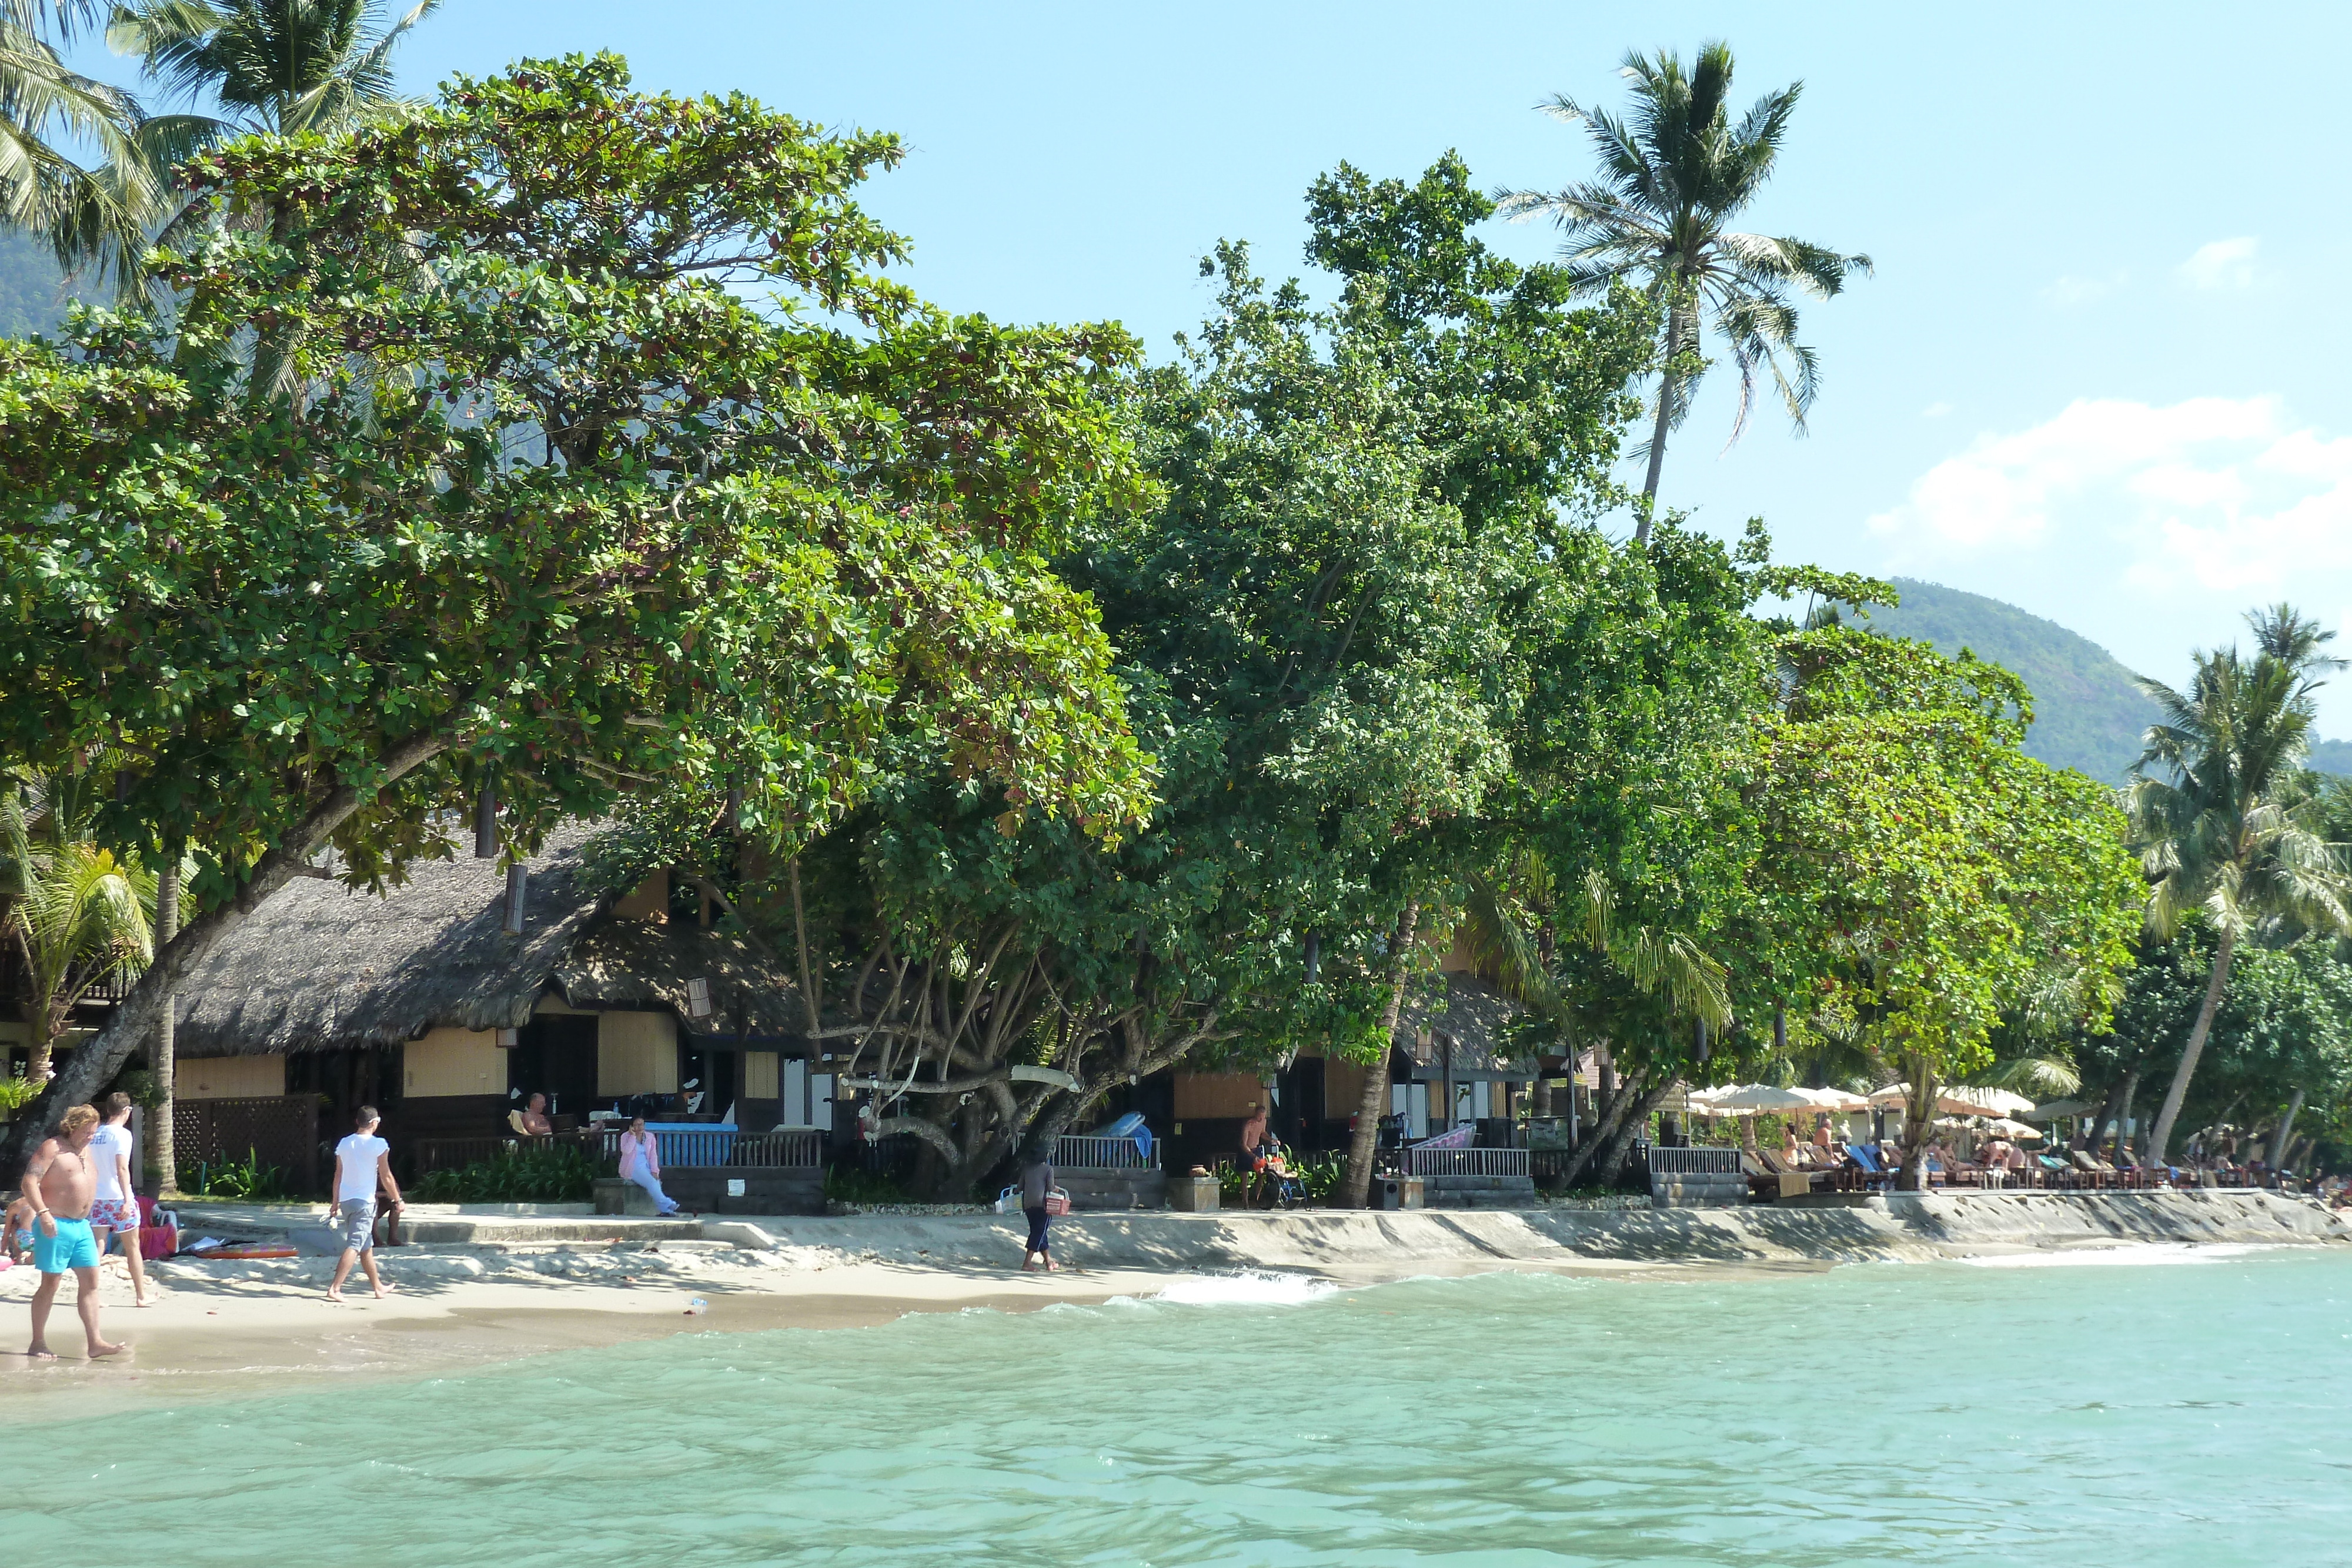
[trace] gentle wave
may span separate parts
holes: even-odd
[[[1253,1271],[1229,1275],[1192,1276],[1176,1281],[1151,1299],[1172,1304],[1202,1306],[1244,1305],[1250,1306],[1302,1306],[1334,1295],[1344,1288],[1328,1281],[1297,1273]]]
[[[2048,1252],[1964,1258],[1958,1260],[1974,1267],[2001,1269],[2058,1268],[2100,1266],[2158,1266],[2207,1264],[2252,1254],[2281,1250],[2274,1244],[2164,1242],[2160,1243],[2133,1243]]]

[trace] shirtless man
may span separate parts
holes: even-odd
[[[43,1142],[26,1168],[20,1190],[35,1208],[35,1265],[42,1279],[31,1302],[29,1358],[55,1359],[44,1338],[48,1316],[65,1272],[70,1268],[78,1281],[77,1305],[87,1336],[89,1356],[93,1360],[117,1354],[128,1345],[104,1342],[100,1329],[99,1253],[88,1218],[96,1195],[95,1171],[86,1151],[100,1119],[95,1108],[85,1103],[68,1109],[59,1122],[58,1134]]]
[[[543,1093],[535,1092],[529,1096],[525,1109],[521,1113],[521,1130],[526,1136],[551,1136],[553,1132],[551,1122],[547,1113],[547,1099]]]

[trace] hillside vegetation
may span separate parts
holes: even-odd
[[[23,336],[49,331],[62,321],[66,306],[60,271],[46,246],[24,234],[0,227],[0,336]]]
[[[2156,706],[2137,687],[2130,672],[2097,643],[2049,621],[1997,600],[1913,579],[1897,578],[1901,605],[1872,609],[1869,624],[1881,632],[1927,642],[1949,655],[1965,647],[2023,676],[2035,696],[2035,720],[2027,737],[2026,751],[2045,762],[2074,768],[2109,784],[2121,784],[2142,750],[2141,735],[2157,718]]]
[[[2156,706],[2136,685],[2131,673],[2103,647],[2057,623],[1991,598],[1913,579],[1895,578],[1902,602],[1896,607],[1873,607],[1868,624],[1876,631],[1927,642],[1948,655],[1966,648],[2023,676],[2035,697],[2035,719],[2025,746],[2029,754],[2053,765],[2072,768],[2109,784],[2122,784],[2142,750],[2141,736],[2157,718]],[[2315,744],[2309,765],[2321,771],[2352,776],[2352,743],[2326,739]]]

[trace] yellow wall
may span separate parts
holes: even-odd
[[[497,1045],[495,1032],[441,1028],[433,1030],[404,1046],[404,1093],[412,1098],[504,1094],[509,1084],[506,1056]]]
[[[1367,1070],[1364,1065],[1328,1060],[1325,1069],[1323,1117],[1342,1118],[1355,1115],[1360,1112]]]
[[[666,868],[653,873],[642,885],[615,902],[613,910],[614,916],[659,924],[667,923],[669,883],[668,873]]]
[[[1173,1083],[1175,1119],[1246,1118],[1253,1102],[1264,1107],[1270,1103],[1265,1086],[1254,1074],[1199,1074],[1177,1073]]]
[[[673,1093],[677,1090],[677,1022],[668,1013],[607,1011],[599,1015],[597,1092],[600,1096],[650,1092]]]
[[[774,1099],[779,1097],[779,1057],[777,1052],[744,1052],[742,1062],[740,1096],[749,1099]]]
[[[173,1087],[174,1098],[185,1100],[281,1096],[285,1092],[285,1058],[278,1055],[250,1055],[216,1058],[175,1060]]]
[[[573,1016],[593,1016],[593,1009],[581,1009],[571,1006],[551,989],[541,995],[533,1008],[534,1015]]]

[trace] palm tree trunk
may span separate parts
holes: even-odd
[[[1367,1065],[1365,1082],[1343,1178],[1341,1207],[1359,1208],[1368,1207],[1372,1166],[1377,1149],[1379,1121],[1387,1113],[1390,1087],[1390,1061],[1405,986],[1410,975],[1410,948],[1417,932],[1419,907],[1417,900],[1408,905],[1391,940],[1390,995],[1383,1012],[1378,1058]]]
[[[1651,531],[1655,497],[1659,485],[1668,431],[1672,382],[1662,376],[1658,409],[1651,439],[1643,496],[1644,503],[1637,518],[1634,542],[1645,545]]]
[[[167,1200],[180,1197],[176,1183],[176,1147],[173,1124],[175,1059],[175,992],[167,988],[163,998],[154,1046],[154,1069],[160,1086],[160,1099],[151,1120],[150,1157],[157,1171],[157,1196]],[[159,952],[177,936],[181,884],[181,856],[173,851],[158,875],[155,949]]]
[[[2146,1147],[2146,1156],[2150,1165],[2168,1165],[2169,1137],[2203,1050],[2227,982],[2234,949],[2235,931],[2222,930],[2207,990],[2182,1056]]]
[[[2294,1092],[2280,1124],[2270,1144],[2266,1163],[2274,1170],[2284,1168],[2284,1156],[2292,1148],[2292,1132],[2294,1122],[2307,1097],[2304,1089],[2297,1088]]]
[[[1662,366],[1657,408],[1650,446],[1643,494],[1644,505],[1638,518],[1634,538],[1636,544],[1647,544],[1669,429],[1672,401],[1676,383],[1671,370]],[[1664,355],[1670,366],[1683,337],[1683,314],[1679,307],[1669,310],[1664,340]]]

